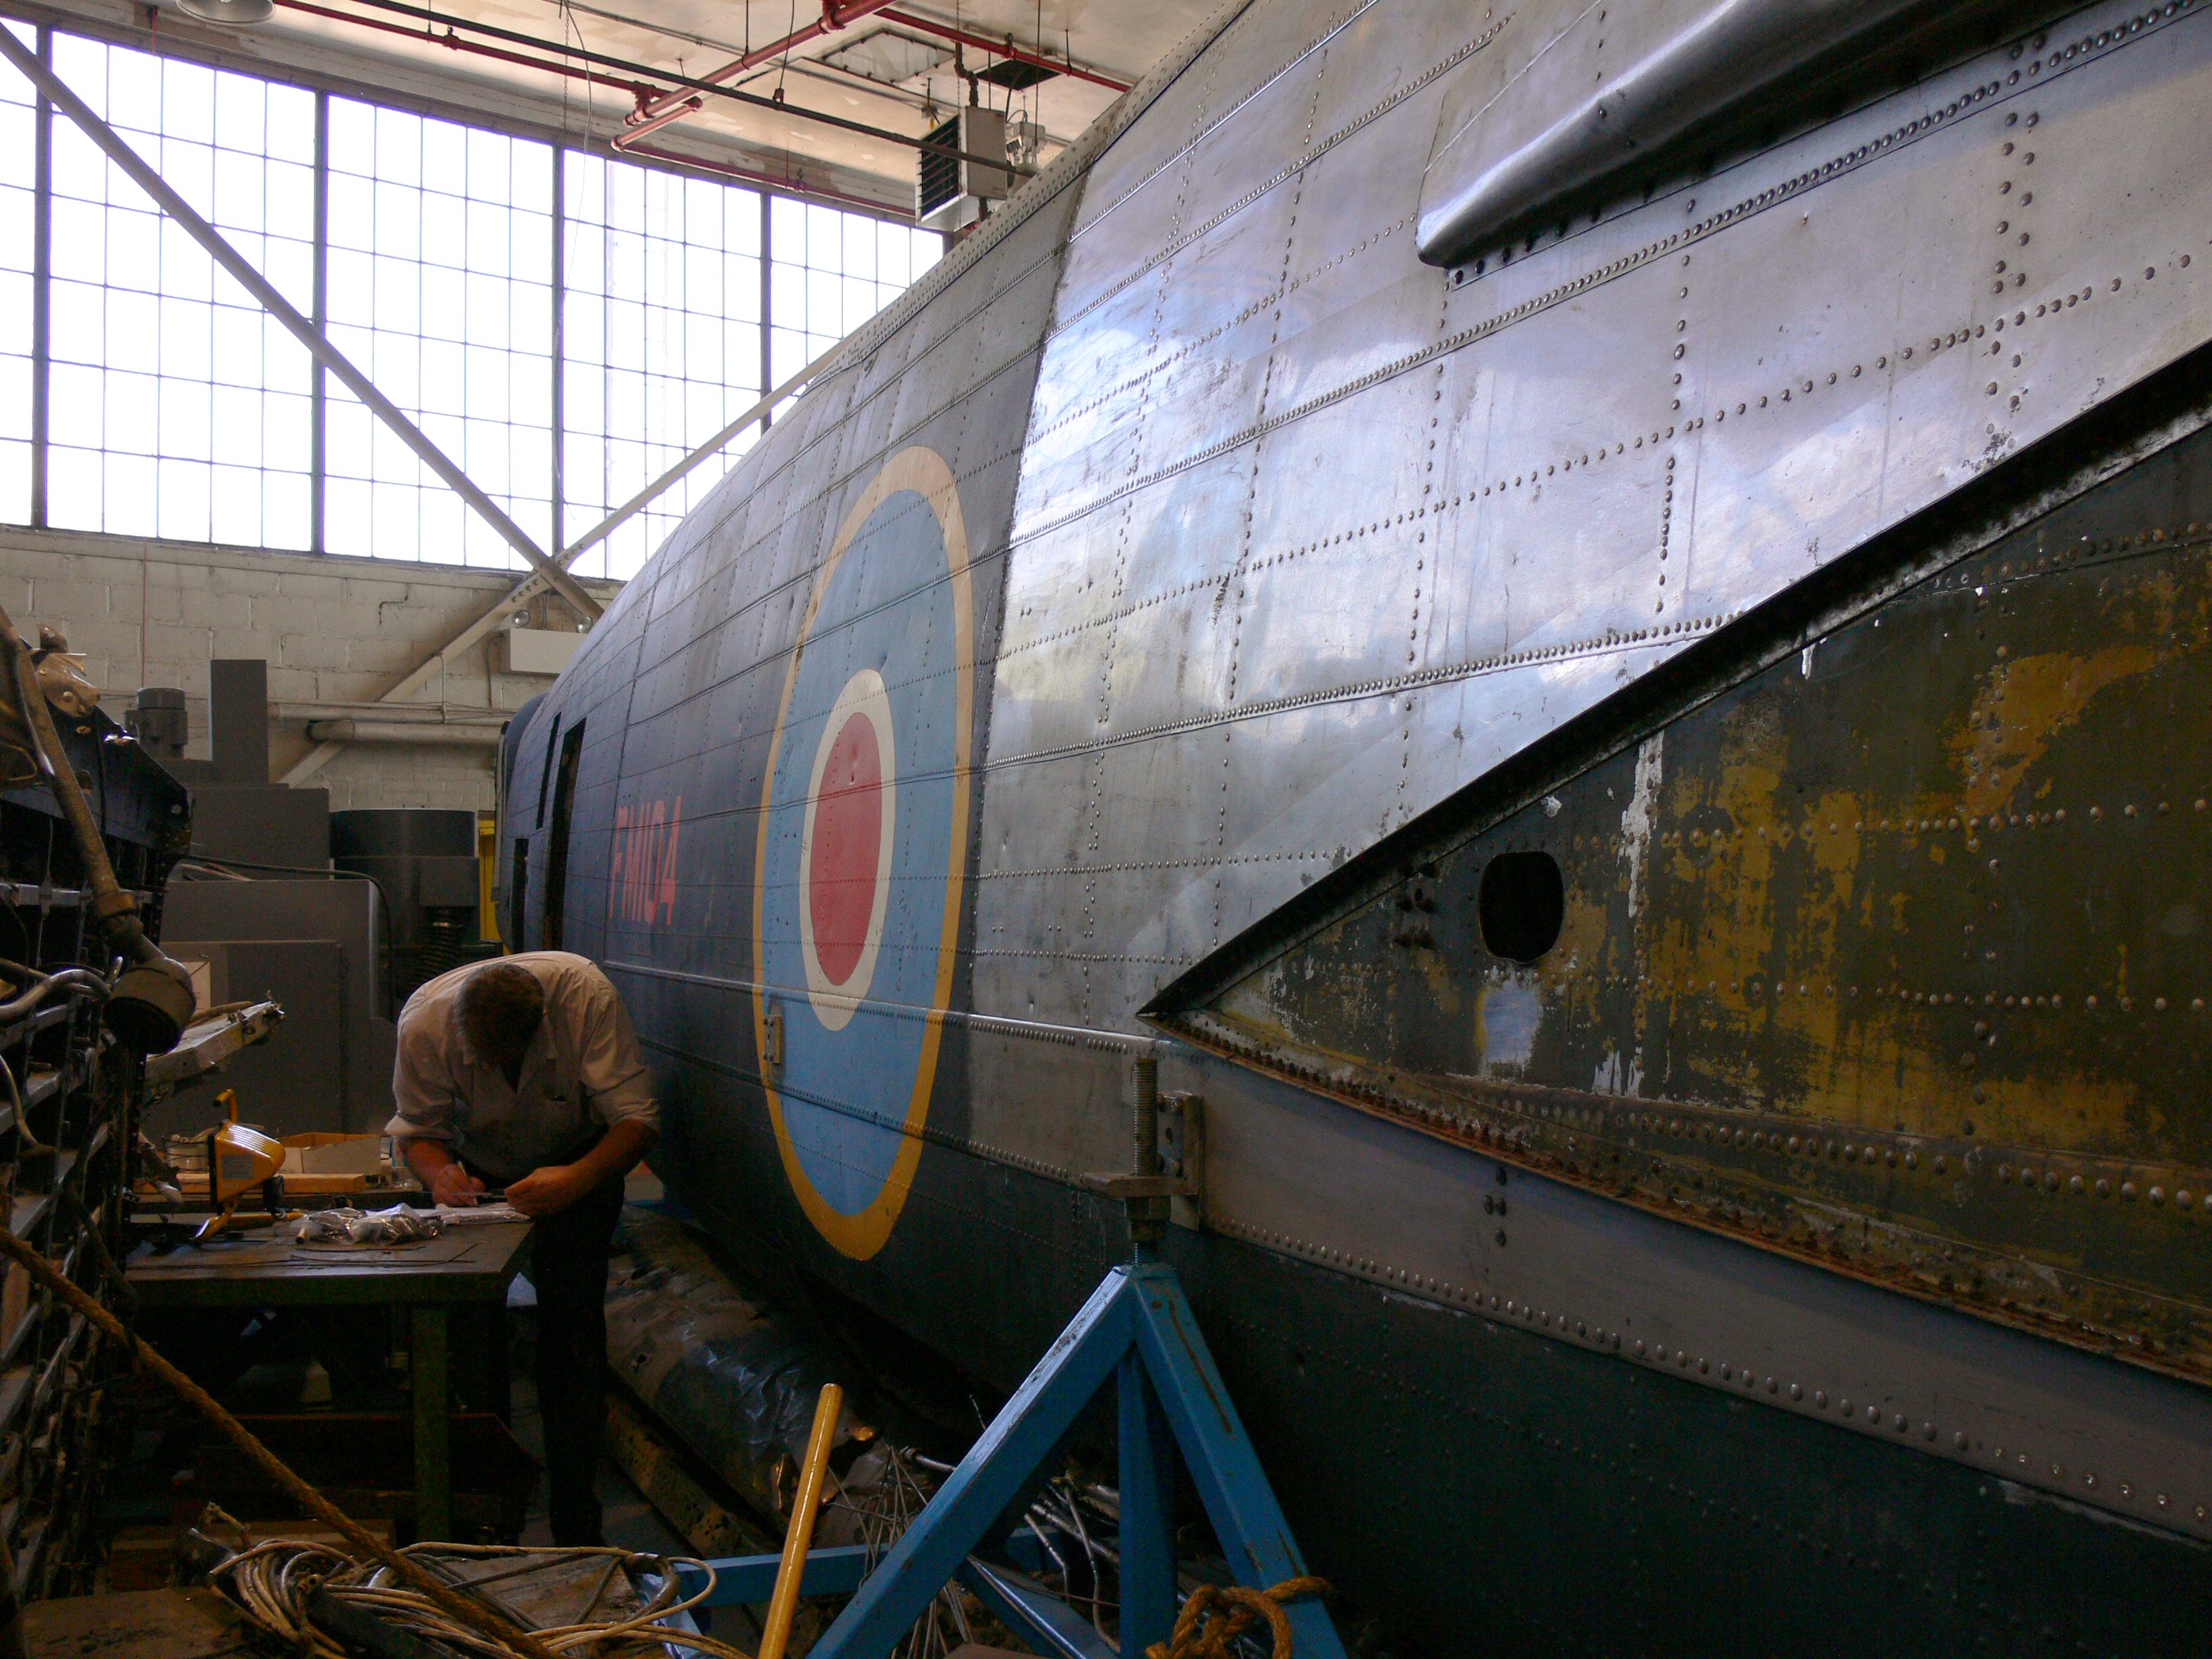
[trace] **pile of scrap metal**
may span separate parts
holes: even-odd
[[[889,1548],[919,1514],[994,1404],[958,1389],[957,1408],[971,1420],[966,1435],[947,1434],[947,1413],[921,1395],[948,1392],[944,1378],[890,1374],[883,1355],[866,1356],[798,1291],[775,1298],[718,1256],[702,1237],[671,1215],[634,1205],[625,1209],[607,1296],[608,1353],[614,1373],[712,1487],[727,1491],[744,1512],[733,1519],[698,1502],[696,1487],[662,1480],[635,1460],[653,1442],[617,1401],[613,1438],[617,1460],[697,1549],[736,1553],[774,1547],[791,1514],[815,1403],[825,1382],[847,1388],[813,1546]],[[1022,1567],[1090,1618],[1103,1635],[1111,1626],[1117,1568],[1117,1495],[1072,1465],[1036,1493],[1009,1551]],[[988,1616],[962,1589],[949,1587],[900,1650],[910,1659],[927,1659],[990,1636]],[[884,1429],[886,1419],[903,1433],[926,1436],[934,1457]],[[817,1626],[810,1609],[794,1630],[794,1652]],[[663,1494],[686,1490],[679,1513]]]
[[[167,869],[190,843],[186,793],[98,707],[99,693],[58,634],[46,628],[33,648],[0,612],[0,1197],[9,1200],[6,1224],[88,1288],[112,1295],[137,1118],[148,1098],[145,1059],[171,1050],[191,1023],[196,1002],[189,975],[154,943]],[[96,1552],[90,1531],[100,1505],[99,1469],[117,1427],[100,1384],[128,1362],[83,1321],[34,1291],[22,1270],[12,1267],[0,1284],[0,1601],[85,1588]]]

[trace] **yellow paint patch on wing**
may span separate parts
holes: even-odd
[[[1747,995],[1747,984],[1771,957],[1775,945],[1775,914],[1771,891],[1781,824],[1776,806],[1788,763],[1786,728],[1756,708],[1733,710],[1717,769],[1669,773],[1660,788],[1650,863],[1651,890],[1635,926],[1639,1032],[1660,1033],[1678,1018],[1717,1022],[1746,1039],[1719,1051],[1741,1055],[1728,1080],[1748,1099],[1766,1097],[1773,1080],[1760,1075],[1761,1045],[1749,1039],[1768,1016],[1765,1000]]]
[[[1981,683],[1968,722],[1953,738],[1968,777],[1960,811],[1978,817],[2006,805],[2058,731],[2079,722],[2091,701],[2107,686],[2153,669],[2160,659],[2152,646],[2116,641],[2088,653],[2056,652],[2002,662]]]
[[[1642,1030],[1661,1030],[1670,1017],[1703,1018],[1734,1026],[1744,1038],[1723,1071],[1731,1088],[1775,1109],[1808,1109],[1842,1123],[1891,1119],[1894,1111],[1876,1077],[1911,1063],[1884,1021],[1869,1030],[1869,1004],[1838,980],[1836,964],[1843,936],[1874,920],[1856,914],[1866,842],[1865,803],[1851,792],[1833,789],[1808,802],[1790,790],[1790,727],[1759,711],[1732,721],[1713,771],[1669,778],[1658,827],[1663,848],[1656,869],[1665,885],[1638,928],[1647,977]],[[1772,1071],[1783,1054],[1808,1069]]]
[[[1984,1133],[1998,1141],[2027,1148],[2121,1158],[2156,1155],[2163,1126],[2140,1121],[2137,1084],[2132,1079],[2094,1071],[2045,1054],[2038,1054],[2036,1065],[2024,1074],[1993,1085],[1974,1113]]]
[[[1575,884],[1569,886],[1560,936],[1540,965],[1547,983],[1558,988],[1588,983],[1592,976],[1620,971],[1622,965],[1635,961],[1635,942],[1615,935],[1605,895]]]
[[[1733,1012],[1751,1012],[1741,992],[1741,981],[1767,958],[1773,947],[1773,913],[1770,893],[1780,824],[1776,805],[1788,765],[1788,731],[1764,710],[1748,706],[1731,711],[1716,772],[1679,771],[1665,779],[1658,824],[1671,843],[1655,866],[1673,889],[1663,903],[1649,907],[1657,934],[1640,940],[1653,986],[1719,982],[1708,994]]]

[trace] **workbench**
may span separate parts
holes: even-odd
[[[526,1255],[529,1223],[462,1221],[437,1237],[399,1247],[305,1245],[297,1237],[301,1224],[294,1220],[264,1230],[166,1249],[149,1242],[134,1247],[125,1262],[125,1274],[142,1309],[386,1307],[408,1309],[416,1525],[417,1540],[448,1540],[453,1530],[450,1444],[449,1315],[457,1310],[501,1308]]]

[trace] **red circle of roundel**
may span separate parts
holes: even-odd
[[[817,954],[824,974],[834,986],[849,981],[863,954],[874,908],[883,830],[881,760],[874,723],[856,709],[835,735],[824,769],[816,817],[808,902]]]

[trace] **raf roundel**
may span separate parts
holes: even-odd
[[[821,729],[807,792],[798,882],[801,952],[810,1003],[827,1030],[842,1030],[869,988],[880,953],[889,897],[896,827],[896,746],[890,699],[879,672],[862,667],[848,681]]]
[[[955,964],[968,838],[972,717],[972,617],[966,539],[955,480],[935,451],[915,446],[890,457],[848,511],[814,582],[788,669],[767,763],[754,884],[755,1036],[768,1105],[787,1177],[810,1223],[840,1252],[863,1260],[883,1248],[902,1206],[922,1146]]]

